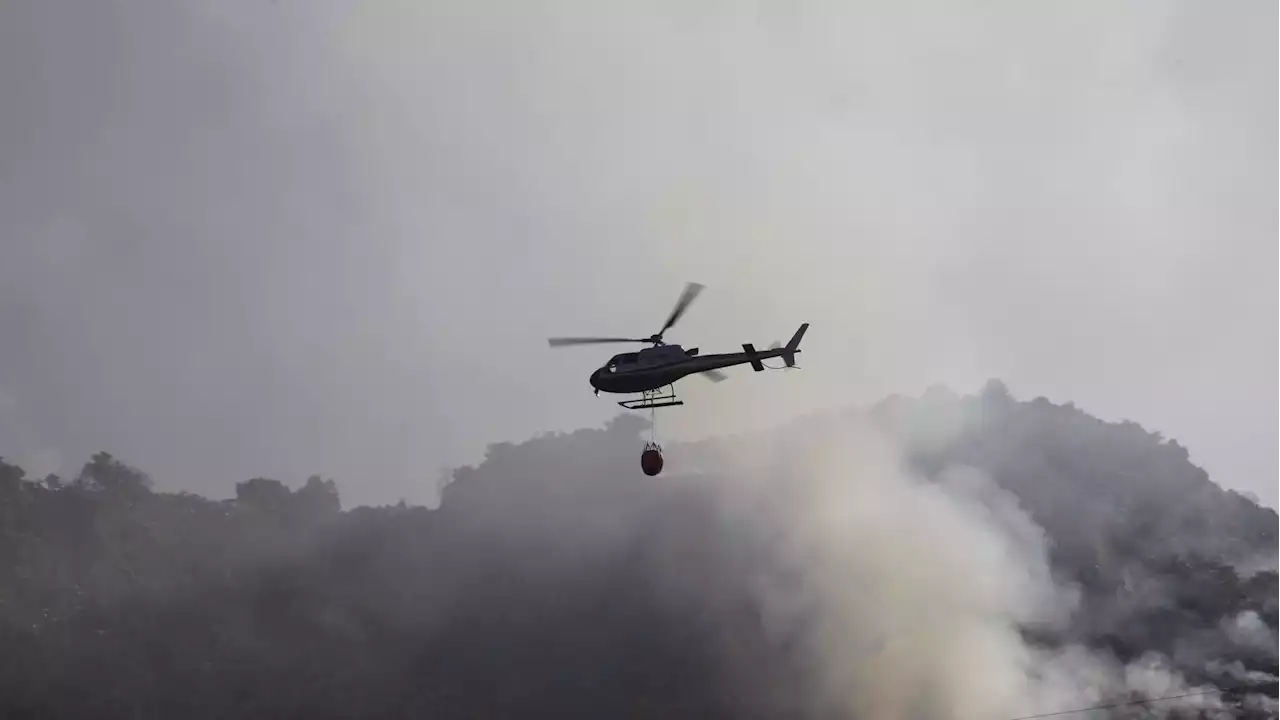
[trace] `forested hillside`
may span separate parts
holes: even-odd
[[[978,467],[1015,494],[1034,521],[1052,537],[1051,558],[1059,574],[1082,585],[1089,610],[1076,616],[1076,631],[1093,640],[1109,642],[1128,653],[1155,647],[1173,654],[1191,626],[1203,631],[1231,613],[1257,612],[1276,628],[1277,512],[1212,482],[1204,470],[1190,463],[1188,449],[1131,421],[1107,424],[1070,405],[1058,406],[1041,397],[1029,403],[1016,403],[1000,383],[992,383],[977,397],[960,398],[939,389],[916,401],[894,397],[874,409],[879,421],[902,441],[912,462],[927,476],[958,463]]]
[[[666,474],[648,479],[637,468],[643,420],[622,415],[605,427],[491,446],[484,463],[455,471],[438,510],[401,506],[342,510],[336,483],[315,476],[295,490],[261,477],[234,484],[233,500],[156,491],[146,474],[105,453],[93,456],[76,478],[30,478],[16,465],[0,464],[0,714],[14,718],[807,717],[990,719],[1187,692],[1203,692],[1192,699],[1113,711],[1126,717],[1275,717],[1277,513],[1214,484],[1179,445],[1132,423],[1106,424],[1069,405],[1017,401],[995,382],[974,396],[932,390],[920,399],[890,398],[866,413],[811,417],[763,435],[669,446]],[[1253,691],[1209,692],[1245,684]]]

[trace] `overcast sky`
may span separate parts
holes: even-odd
[[[692,377],[677,386],[691,404],[660,416],[661,437],[699,436],[780,422],[800,412],[946,384],[965,393],[998,376],[1020,397],[1070,401],[1107,419],[1129,418],[1179,439],[1218,482],[1277,502],[1277,4],[1266,0],[1032,3],[815,2],[591,3],[11,0],[0,4],[0,453],[37,472],[73,472],[93,450],[105,449],[151,472],[161,486],[229,497],[235,481],[262,474],[296,484],[315,471],[338,479],[347,504],[431,500],[440,467],[477,461],[486,443],[601,423],[619,408],[591,394],[586,376],[618,347],[548,350],[547,335],[655,333],[686,280],[709,286],[668,340],[711,352],[786,339],[803,320],[812,323],[798,372],[754,374],[739,367],[719,386]]]

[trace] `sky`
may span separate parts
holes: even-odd
[[[1272,2],[984,3],[980,9],[939,2],[642,3],[340,2],[333,0],[14,0],[0,4],[0,454],[35,473],[71,473],[102,449],[148,471],[161,488],[230,497],[236,481],[266,475],[297,485],[313,472],[337,479],[346,503],[432,502],[441,468],[479,461],[487,443],[600,424],[621,410],[586,379],[617,347],[548,349],[547,336],[656,333],[687,280],[708,288],[666,340],[712,352],[785,339],[809,321],[798,373],[731,369],[728,383],[689,378],[676,386],[688,404],[659,416],[659,439],[693,438],[765,427],[815,409],[864,404],[941,383],[966,393],[999,376],[1017,397],[1069,401],[1108,420],[1131,419],[1179,440],[1216,481],[1277,506],[1277,416],[1276,4]]]

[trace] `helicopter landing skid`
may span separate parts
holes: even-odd
[[[617,402],[621,407],[631,410],[649,409],[684,405],[683,401],[676,399],[673,386],[668,386],[670,392],[664,393],[657,390],[643,391],[640,398]]]

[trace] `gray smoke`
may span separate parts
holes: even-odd
[[[1277,681],[1277,676],[1256,670],[1247,670],[1240,661],[1224,662],[1220,660],[1210,661],[1207,667],[1213,671],[1227,676],[1240,684],[1259,684]]]
[[[1109,654],[1076,645],[1054,649],[1039,647],[1024,638],[1024,627],[1061,628],[1079,607],[1075,589],[1054,580],[1047,557],[1048,539],[1012,496],[976,470],[958,467],[944,471],[937,482],[918,477],[905,467],[900,452],[889,440],[857,416],[805,424],[772,442],[756,438],[738,442],[719,459],[732,465],[735,484],[723,497],[737,523],[759,522],[775,553],[756,582],[766,625],[775,638],[799,637],[811,670],[808,697],[816,714],[881,720],[985,720],[1072,709],[1122,700],[1206,692],[1201,695],[1153,704],[1144,716],[1162,718],[1180,707],[1227,713],[1213,688],[1189,685],[1165,657],[1152,653],[1126,665]],[[1227,632],[1258,633],[1257,621],[1237,617]]]

